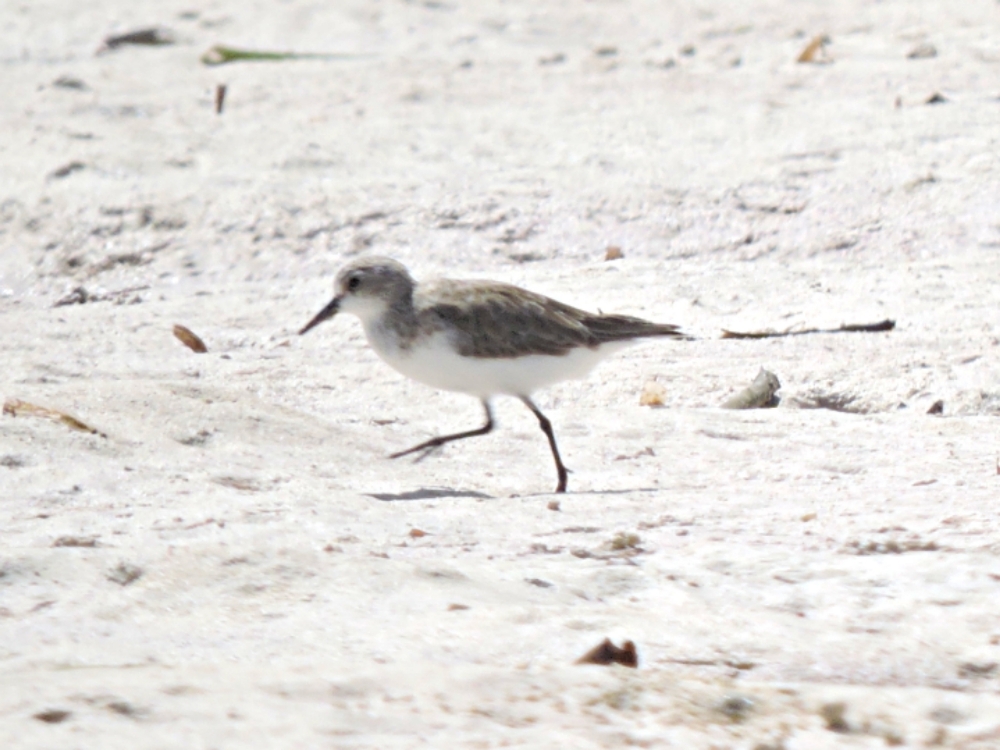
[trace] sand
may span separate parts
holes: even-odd
[[[10,4],[2,11],[0,182],[0,396],[68,413],[103,435],[15,408],[0,419],[0,748],[554,747],[805,748],[912,746],[1000,748],[1000,143],[1000,7],[994,2],[481,2],[51,2]],[[353,317],[337,318],[301,339],[295,332],[329,300],[334,272],[349,258],[371,252],[399,258],[420,278],[441,274],[516,282],[576,305],[683,325],[696,341],[644,343],[614,356],[588,377],[537,393],[572,471],[569,494],[556,497],[550,454],[534,419],[516,400],[499,400],[495,434],[452,446],[419,463],[385,457],[434,434],[479,426],[477,402],[407,382],[374,357]],[[206,67],[198,58],[213,45],[346,56]],[[781,379],[780,407],[743,412],[719,408],[765,367]],[[895,330],[731,341],[721,330],[828,328],[893,319]],[[640,668],[574,664],[605,638],[636,643]],[[172,33],[174,45],[98,50],[107,35],[155,25]],[[172,336],[175,323],[191,328],[209,348],[197,355]],[[810,39],[829,36],[817,63],[795,62]],[[661,384],[663,408],[639,405],[647,382]],[[217,85],[227,85],[223,114],[213,111]]]

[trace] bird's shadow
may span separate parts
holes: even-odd
[[[592,495],[624,495],[634,493],[654,493],[662,491],[662,488],[654,487],[638,487],[634,488],[610,489],[570,490],[564,493],[545,492],[537,493],[526,493],[522,495],[517,495],[511,496],[520,498],[551,497],[579,496]]]
[[[375,499],[387,502],[425,500],[447,498],[460,498],[493,499],[493,496],[478,491],[465,489],[433,488],[420,488],[411,491],[396,493],[364,493]]]
[[[379,501],[389,502],[425,500],[449,498],[498,499],[494,495],[468,489],[432,488],[421,488],[414,490],[397,493],[363,493]],[[586,490],[564,493],[568,495],[620,495],[634,493],[652,493],[661,491],[661,488],[649,487],[606,490]],[[559,497],[560,493],[528,493],[521,495],[512,495],[511,498],[528,498],[552,496]]]

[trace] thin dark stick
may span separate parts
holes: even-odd
[[[435,449],[447,443],[454,441],[476,436],[484,435],[492,431],[494,425],[492,411],[488,401],[482,401],[487,420],[484,426],[473,430],[435,437],[406,450],[391,454],[390,458],[394,459],[414,453],[423,451],[424,455],[418,457],[417,461],[422,460]]]
[[[557,446],[551,423],[547,418],[528,397],[522,395],[521,400],[534,414],[537,418],[541,427],[547,438],[555,461],[558,475],[558,484],[556,489],[556,493],[565,493],[567,487],[568,471],[562,462]]]
[[[846,324],[834,329],[822,329],[814,328],[798,330],[787,330],[782,332],[772,331],[748,332],[738,332],[723,330],[722,338],[743,339],[755,339],[794,336],[818,333],[823,334],[845,332],[882,332],[894,330],[895,320],[887,319],[876,323],[868,324]]]

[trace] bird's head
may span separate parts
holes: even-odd
[[[404,265],[390,258],[371,256],[357,259],[346,266],[336,276],[334,298],[300,331],[300,335],[307,332],[320,323],[331,318],[339,312],[350,312],[365,321],[379,317],[391,307],[407,299],[412,293],[415,283]]]

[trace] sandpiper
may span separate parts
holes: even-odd
[[[549,442],[558,475],[557,493],[566,492],[568,472],[562,461],[550,421],[530,399],[534,390],[561,380],[584,377],[601,359],[641,337],[685,338],[676,325],[658,324],[630,316],[589,313],[515,286],[491,281],[439,279],[418,284],[402,264],[390,258],[369,256],[352,261],[337,274],[334,298],[300,331],[300,336],[343,310],[360,318],[368,341],[380,358],[403,375],[436,388],[478,396],[485,411],[486,423],[478,429],[435,437],[408,449],[390,455],[391,459],[419,452],[422,458],[445,443],[489,433],[495,425],[489,399],[497,394],[517,397],[533,412]]]

